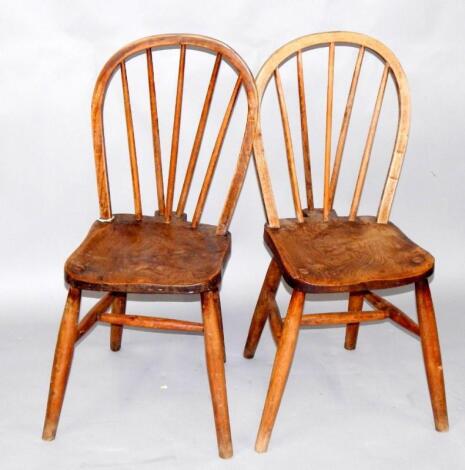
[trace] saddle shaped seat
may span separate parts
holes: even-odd
[[[405,285],[430,275],[434,269],[434,258],[426,251],[414,243],[394,223],[378,224],[375,217],[359,217],[354,221],[349,221],[347,217],[332,216],[326,223],[321,217],[304,217],[304,223],[299,223],[294,219],[282,219],[278,230],[266,226],[264,236],[285,279],[290,286],[310,293],[353,292]]]
[[[97,221],[93,224],[86,238],[68,259],[65,265],[65,279],[71,286],[82,289],[90,288],[105,291],[135,293],[201,293],[215,288],[219,285],[223,269],[229,257],[231,246],[231,238],[229,233],[223,236],[216,235],[216,226],[200,224],[193,230],[191,223],[176,217],[168,225],[161,216],[143,216],[141,220],[130,214],[118,214],[110,224]]]

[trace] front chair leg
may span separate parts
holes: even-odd
[[[281,277],[281,273],[279,267],[274,259],[272,259],[266,274],[251,322],[247,339],[243,354],[245,358],[253,358],[265,324],[270,312],[270,302],[274,301]]]
[[[444,381],[439,340],[433,305],[428,280],[424,279],[415,283],[416,300],[421,342],[428,384],[431,399],[436,431],[448,431],[448,420]]]
[[[48,400],[42,438],[45,440],[53,440],[55,437],[60,416],[65,392],[70,370],[75,344],[77,337],[77,329],[81,296],[81,290],[71,287],[69,291],[59,331],[52,370]]]
[[[348,350],[352,350],[356,348],[357,339],[358,335],[359,327],[359,323],[353,323],[347,325],[346,330],[345,342],[344,347]],[[349,312],[357,311],[361,311],[363,307],[364,295],[360,293],[349,293],[349,304],[348,308]]]
[[[266,452],[282,397],[289,373],[295,350],[302,317],[303,308],[305,299],[305,293],[294,289],[285,320],[281,337],[275,358],[270,381],[259,430],[257,436],[255,448],[257,452]]]
[[[123,330],[123,325],[112,324],[110,334],[110,349],[113,351],[119,351],[121,347],[121,343]],[[112,313],[119,314],[125,314],[126,310],[127,294],[125,293],[116,293],[112,305]]]
[[[225,458],[231,457],[233,453],[230,426],[226,387],[224,363],[224,355],[222,335],[220,326],[218,304],[219,306],[218,291],[209,291],[201,294],[202,310],[204,329],[204,337],[208,375],[213,407],[217,438],[219,453],[220,457]]]

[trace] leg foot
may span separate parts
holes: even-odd
[[[415,284],[416,299],[421,342],[429,390],[432,406],[436,431],[448,431],[448,420],[444,381],[439,340],[436,323],[434,310],[428,280],[424,279]]]
[[[305,298],[305,293],[294,290],[291,299],[286,317],[284,323],[282,334],[274,362],[268,391],[263,411],[260,425],[256,441],[255,450],[261,453],[267,450],[272,431],[292,363],[297,341],[302,315]]]
[[[204,335],[207,367],[214,414],[219,454],[223,458],[227,458],[231,457],[233,453],[230,426],[225,375],[223,349],[223,344],[219,321],[218,308],[219,303],[217,291],[209,291],[201,294],[203,320],[204,324]]]
[[[77,329],[81,295],[81,291],[70,287],[59,331],[52,370],[50,387],[42,438],[45,440],[53,440],[55,437],[61,412],[66,387],[68,379],[73,355],[75,342],[77,338]]]

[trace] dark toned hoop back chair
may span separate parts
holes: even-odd
[[[159,35],[138,40],[121,49],[106,63],[97,80],[92,101],[92,126],[100,212],[100,217],[92,226],[85,240],[66,262],[65,275],[69,291],[58,336],[43,434],[44,439],[51,440],[55,437],[75,344],[98,320],[111,324],[111,350],[120,350],[123,325],[165,330],[204,333],[207,366],[220,456],[226,458],[232,456],[232,450],[224,367],[225,358],[219,291],[222,272],[230,252],[231,239],[228,229],[251,155],[258,100],[253,77],[244,61],[228,46],[214,39],[195,35]],[[122,84],[134,202],[134,214],[112,214],[104,136],[103,109],[107,87],[114,74],[119,74]],[[154,216],[143,215],[139,176],[126,64],[132,58],[146,60],[151,117],[158,210]],[[190,48],[216,55],[185,175],[182,180],[179,201],[175,210],[173,205],[178,155],[185,65]],[[245,92],[247,102],[245,127],[238,157],[222,211],[216,226],[200,223],[201,217],[227,130],[241,89]],[[164,114],[157,106],[155,79],[157,49],[180,48],[174,117],[166,194],[164,190],[158,120]],[[210,157],[192,218],[188,219],[184,212],[195,170],[220,67],[223,62],[227,63],[237,75]],[[201,297],[203,323],[125,314],[127,293],[140,294],[190,294]],[[78,322],[82,289],[107,292],[99,302]]]
[[[277,345],[277,350],[256,443],[257,452],[266,452],[291,365],[301,326],[346,324],[345,349],[355,349],[359,323],[389,318],[420,338],[423,352],[436,429],[441,432],[448,429],[445,393],[438,336],[428,280],[434,269],[434,257],[406,237],[389,219],[392,204],[407,144],[410,116],[410,98],[405,74],[393,53],[379,41],[361,34],[345,32],[331,32],[306,36],[292,41],[276,51],[264,64],[256,79],[260,103],[269,81],[275,81],[280,111],[295,214],[295,218],[279,220],[264,153],[260,122],[257,127],[254,152],[268,223],[265,227],[264,240],[273,254],[253,316],[244,352],[246,358],[253,357],[267,318]],[[342,157],[360,72],[366,53],[373,53],[382,63],[381,79],[354,190],[349,216],[338,216],[333,207]],[[316,48],[327,48],[328,57],[323,199],[322,208],[315,208],[313,197],[302,55]],[[385,90],[390,76],[396,87],[399,107],[398,124],[393,153],[376,218],[357,215]],[[288,60],[296,60],[303,164],[305,170],[306,208],[302,208],[288,114],[279,67]],[[339,46],[357,47],[358,51],[336,151],[332,158],[331,146],[335,49]],[[348,312],[317,314],[303,314],[305,294],[349,292]],[[405,285],[415,283],[418,324],[396,307],[371,290]],[[282,276],[293,291],[284,322],[274,298]],[[364,300],[373,306],[375,311],[363,311]]]

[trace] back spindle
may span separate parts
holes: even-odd
[[[348,97],[345,109],[337,146],[331,178],[330,187],[330,193],[329,206],[330,210],[333,208],[334,200],[341,164],[349,125],[356,91],[361,68],[365,50],[364,46],[361,46],[357,57],[352,79]]]
[[[207,91],[194,141],[181,193],[176,213],[179,217],[183,214],[187,200],[193,176],[198,158],[201,145],[214,92],[220,67],[222,59],[221,54],[217,54]]]
[[[381,109],[385,91],[390,68],[388,63],[385,63],[384,69],[379,88],[371,121],[370,124],[367,138],[362,158],[351,207],[349,216],[349,220],[353,221],[356,217],[367,172],[377,126]]]
[[[171,214],[173,205],[174,191],[178,155],[180,128],[182,103],[183,95],[185,60],[186,47],[183,43],[180,48],[180,53],[176,99],[172,136],[168,182],[166,207],[165,208],[165,221],[168,222],[171,220]]]
[[[224,140],[239,93],[241,85],[241,77],[238,77],[236,82],[230,99],[227,106],[213,150],[210,158],[205,177],[200,193],[192,220],[192,227],[196,227],[199,224],[211,183]]]
[[[313,209],[314,207],[312,185],[312,179],[310,157],[310,150],[306,102],[303,70],[302,57],[302,52],[300,49],[297,53],[297,73],[298,81],[299,103],[300,113],[301,131],[303,162],[306,189],[307,205],[308,209]]]
[[[274,72],[275,83],[277,92],[281,116],[282,121],[285,144],[288,167],[291,184],[291,188],[294,206],[297,219],[299,223],[303,223],[303,214],[301,206],[299,189],[298,185],[293,148],[288,115],[279,69],[277,67]]]
[[[146,50],[148,77],[148,81],[150,102],[151,116],[152,133],[154,157],[156,186],[158,205],[158,209],[161,214],[165,214],[164,188],[161,155],[160,136],[159,131],[157,103],[154,76],[152,54],[151,48]]]
[[[125,61],[123,60],[120,64],[122,83],[125,113],[130,161],[133,191],[135,214],[138,220],[142,220],[142,215],[141,200],[139,178],[136,149],[135,143],[133,123],[130,99],[128,85]]]
[[[324,180],[324,190],[323,213],[324,220],[327,221],[329,217],[330,205],[330,172],[331,150],[332,128],[333,97],[334,77],[334,65],[335,45],[333,41],[329,44],[328,67],[327,92],[326,125],[325,140]]]

